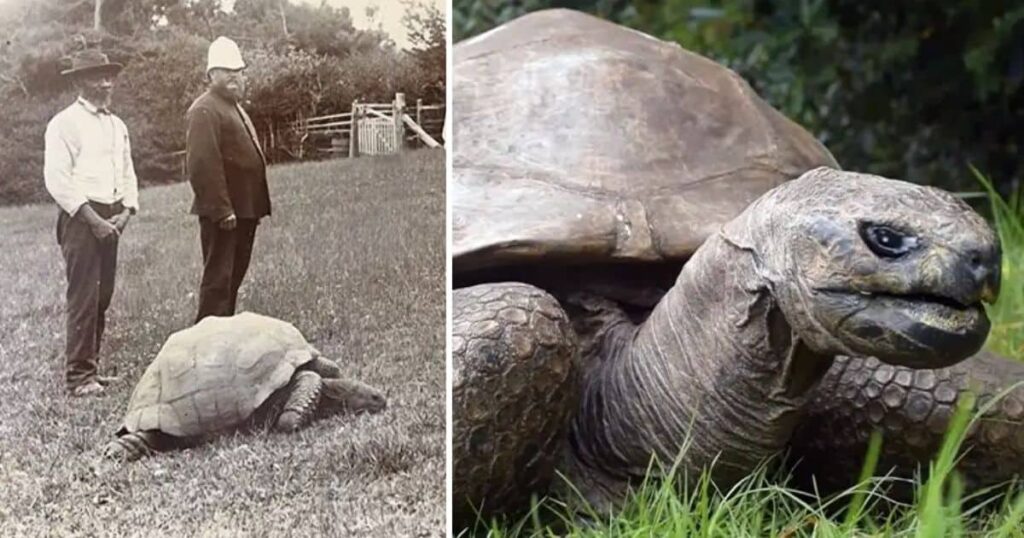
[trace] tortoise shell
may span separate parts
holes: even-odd
[[[454,137],[452,196],[454,270],[458,272],[487,267],[557,260],[570,263],[685,260],[710,235],[764,192],[817,166],[839,167],[829,151],[809,133],[763,101],[745,81],[728,68],[678,46],[583,13],[556,9],[534,12],[457,45],[453,48],[453,89]]]
[[[240,426],[274,392],[287,384],[296,370],[320,355],[291,323],[248,312],[231,317],[207,317],[194,326],[171,334],[134,389],[123,424],[127,432],[154,430],[180,437],[197,436]]]

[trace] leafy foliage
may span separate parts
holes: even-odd
[[[446,54],[447,49],[446,36],[446,18],[435,6],[427,4],[417,4],[407,0],[403,0],[406,10],[403,16],[403,22],[409,30],[409,38],[414,47],[412,53],[420,68],[417,72],[426,76],[417,86],[425,89],[425,94],[421,97],[432,102],[444,102],[445,94]]]
[[[578,8],[672,41],[722,62],[742,74],[765,99],[816,134],[830,148],[843,167],[955,189],[977,190],[966,163],[972,163],[1000,180],[999,190],[1007,195],[1024,177],[1024,167],[1017,155],[1024,142],[1024,132],[1018,127],[1024,120],[1024,6],[991,0],[957,1],[926,0],[913,3],[841,0],[805,0],[790,2],[763,0],[567,0],[529,0],[510,5],[491,0],[455,0],[453,18],[456,39],[466,38],[529,11],[550,7]]]

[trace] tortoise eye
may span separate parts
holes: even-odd
[[[859,231],[862,239],[872,252],[881,257],[896,258],[903,256],[918,246],[919,242],[917,237],[906,234],[889,226],[866,223],[860,226]]]

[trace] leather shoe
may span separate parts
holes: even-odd
[[[82,385],[77,386],[69,390],[70,395],[76,397],[83,397],[102,394],[105,390],[102,385],[95,381],[91,381]]]
[[[108,386],[117,383],[121,381],[121,376],[108,376],[96,375],[95,378],[96,382],[103,386]]]

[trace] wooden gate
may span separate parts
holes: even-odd
[[[358,119],[358,133],[356,137],[358,141],[358,155],[387,155],[399,152],[398,135],[394,120],[390,118],[371,117]]]

